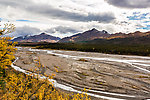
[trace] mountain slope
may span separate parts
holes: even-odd
[[[85,32],[74,35],[70,37],[66,37],[64,38],[59,41],[60,43],[69,42],[75,42],[84,41],[93,40],[99,38],[104,39],[102,38],[106,38],[110,36],[110,34],[107,34],[109,33],[104,30],[102,31],[98,31],[98,30],[94,28],[91,30],[89,30]]]
[[[89,41],[85,41],[85,43],[92,44],[105,44],[103,45],[107,44],[111,44],[124,45],[150,45],[150,33],[149,35],[135,36],[130,37],[120,38],[106,39],[97,39]]]
[[[120,32],[120,33],[111,34],[107,39],[120,38],[127,38],[132,37],[137,38],[135,37],[140,37],[148,35],[150,35],[150,31],[146,32],[143,32],[138,31],[131,33],[127,34],[123,33]]]
[[[12,40],[12,41],[21,42],[47,42],[54,43],[59,41],[61,39],[59,37],[55,37],[44,33],[39,34],[41,35],[28,36],[22,37],[18,37]]]

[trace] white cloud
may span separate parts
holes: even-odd
[[[17,28],[18,29],[22,30],[23,35],[24,34],[28,33],[24,29],[23,27],[29,28],[29,33],[34,34],[37,32],[38,35],[40,31],[43,32],[49,29],[49,33],[60,36],[60,37],[69,36],[76,33],[77,32],[82,32],[90,29],[94,27],[100,30],[106,30],[110,33],[121,32],[133,32],[139,30],[144,31],[144,29],[137,29],[137,27],[142,26],[147,27],[145,26],[149,23],[143,23],[143,21],[148,21],[150,19],[145,19],[142,21],[140,20],[130,20],[126,17],[129,16],[133,16],[133,12],[138,12],[145,13],[149,12],[150,8],[140,9],[143,5],[148,5],[149,3],[146,4],[147,0],[143,0],[144,4],[140,4],[140,3],[136,4],[136,3],[131,5],[132,2],[128,2],[124,0],[122,0],[128,4],[124,6],[126,7],[120,7],[119,5],[122,1],[117,1],[120,2],[120,3],[114,4],[115,0],[90,0],[86,1],[82,0],[31,0],[0,0],[0,4],[1,8],[0,10],[1,14],[0,18],[4,19],[3,20],[2,24],[7,22],[9,20],[10,22],[15,24]],[[135,9],[131,9],[133,7],[130,7],[134,5],[139,5],[141,6],[140,7]],[[34,22],[20,21],[15,21],[17,20],[29,20]],[[37,29],[39,31],[33,31]],[[55,29],[55,32],[51,31]],[[125,9],[127,8],[131,8],[129,9]],[[72,31],[74,30],[78,30],[76,31]],[[65,29],[68,28],[70,29]]]
[[[15,37],[24,36],[29,35],[33,35],[41,33],[41,32],[42,31],[37,28],[26,26],[22,27],[17,27],[15,30],[15,32],[8,34],[6,34],[6,36]]]
[[[149,8],[150,7],[150,3],[149,0],[120,0],[122,1],[118,0],[106,0],[107,2],[115,6],[119,7],[128,8],[128,9],[133,8]]]

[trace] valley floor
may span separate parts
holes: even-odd
[[[131,100],[139,100],[143,99],[150,98],[150,57],[135,56],[117,55],[106,54],[98,53],[84,52],[74,51],[52,50],[46,50],[32,49],[27,47],[21,48],[18,47],[18,51],[16,52],[15,56],[19,58],[15,63],[15,65],[25,70],[32,71],[34,72],[36,68],[35,67],[36,59],[40,59],[41,64],[44,66],[42,70],[42,74],[45,73],[48,75],[56,74],[57,75],[53,78],[58,82],[56,83],[62,84],[62,86],[70,87],[75,90],[79,91],[84,88],[89,88],[91,89],[87,92],[92,96],[97,98],[94,99],[109,99],[120,100],[124,99]],[[67,90],[62,87],[60,88],[65,90]],[[61,86],[55,86],[59,88]],[[58,71],[55,70],[57,69]]]

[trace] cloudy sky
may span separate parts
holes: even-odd
[[[15,33],[9,35],[12,36],[16,36],[14,37],[21,36],[39,34],[42,32],[46,32],[47,33],[55,36],[62,37],[70,36],[79,32],[82,32],[93,28],[97,28],[99,30],[105,30],[112,34],[118,32],[123,32],[127,33],[137,31],[150,31],[150,0],[0,0],[0,15],[1,25],[8,22],[15,24],[16,28]]]

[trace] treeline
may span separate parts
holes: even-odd
[[[103,43],[102,44],[100,43],[95,44],[83,43],[26,43],[18,45],[21,46],[33,46],[37,48],[38,49],[49,49],[66,50],[80,51],[89,52],[95,52],[104,53],[113,54],[130,55],[135,55],[146,56],[150,56],[150,45],[134,44],[129,44],[131,45],[125,44],[111,44],[105,43],[107,44]]]

